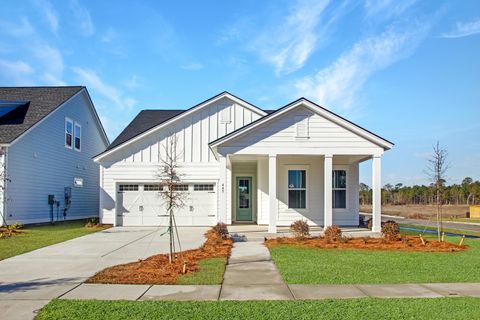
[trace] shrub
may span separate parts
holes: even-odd
[[[92,218],[88,219],[85,225],[86,228],[93,228],[98,226],[99,224],[99,218]]]
[[[16,222],[12,224],[7,226],[7,229],[11,231],[19,230],[23,228],[23,225],[20,223]]]
[[[218,236],[222,238],[223,239],[228,239],[229,235],[228,229],[226,224],[224,223],[219,222],[212,228]]]
[[[290,226],[290,231],[293,233],[294,237],[303,239],[310,236],[309,230],[309,226],[306,221],[300,220],[295,220]]]
[[[331,225],[326,228],[324,232],[325,239],[328,241],[336,241],[341,239],[342,237],[342,232],[338,225]]]
[[[381,232],[385,239],[390,240],[397,240],[400,234],[399,230],[399,226],[397,222],[390,220],[385,222],[382,226]]]
[[[373,224],[373,220],[371,217],[369,220],[368,218],[367,224],[367,228],[371,230],[372,230]]]

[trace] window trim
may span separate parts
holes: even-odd
[[[73,142],[73,149],[76,151],[81,152],[82,146],[82,125],[79,123],[75,121],[74,123]],[[76,148],[76,144],[75,142],[77,130],[77,125],[80,129],[80,138],[79,136],[80,142],[80,148]]]
[[[174,190],[176,192],[189,192],[190,190],[190,184],[188,183],[179,183],[171,186],[175,186],[175,189],[176,189],[177,186],[187,186],[186,190]],[[165,187],[164,190],[165,192]]]
[[[305,212],[309,211],[309,192],[310,188],[309,181],[309,166],[307,165],[286,165],[285,168],[285,176],[284,187],[286,200],[287,210],[292,211]],[[305,171],[305,188],[296,188],[290,189],[288,186],[288,172],[291,170],[301,170]],[[288,202],[289,196],[289,190],[305,190],[305,208],[292,208],[290,207]]]
[[[65,147],[69,149],[73,149],[74,143],[74,122],[71,118],[67,117],[65,117],[64,128],[64,143]],[[71,140],[71,144],[70,147],[67,143],[67,133],[68,135],[67,128],[67,123],[71,123],[72,127]]]
[[[197,184],[193,184],[193,191],[198,192],[215,192],[215,184],[213,183],[195,183]],[[205,186],[208,186],[208,189],[204,189]],[[210,188],[211,185],[211,190]]]
[[[333,165],[332,170],[332,211],[335,212],[341,213],[345,213],[349,211],[349,182],[350,178],[349,173],[349,168],[348,166],[340,165]],[[345,190],[346,202],[345,208],[335,208],[333,207],[334,203],[333,201],[334,191],[337,190]],[[334,188],[333,185],[333,179],[334,171],[345,171],[346,175],[346,187],[344,188]]]

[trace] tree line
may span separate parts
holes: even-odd
[[[387,184],[382,188],[381,193],[382,204],[397,205],[432,205],[436,204],[436,190],[433,184],[427,186],[425,185],[404,186],[401,182],[395,185]],[[441,200],[443,204],[450,205],[475,205],[480,204],[480,181],[474,181],[469,177],[465,177],[461,184],[446,185],[444,180],[442,189]],[[359,193],[360,199],[360,204],[364,205],[368,205],[372,204],[372,189],[364,183],[360,183]]]

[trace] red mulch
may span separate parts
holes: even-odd
[[[4,227],[0,228],[0,238],[7,238],[16,235],[23,234],[24,232],[24,230],[15,229],[3,228]]]
[[[177,253],[174,261],[170,264],[168,254],[158,254],[137,262],[119,265],[107,268],[97,273],[85,282],[90,283],[125,284],[176,284],[178,278],[183,272],[184,263],[186,262],[186,273],[191,273],[198,270],[198,262],[203,259],[217,257],[229,257],[232,245],[232,240],[228,239],[222,239],[214,230],[210,230],[205,233],[206,241],[199,249],[190,250]]]
[[[425,245],[422,244],[420,237],[416,236],[403,236],[391,241],[381,238],[352,238],[339,241],[328,241],[322,237],[316,237],[300,239],[298,238],[285,237],[269,239],[264,242],[268,248],[280,245],[289,245],[303,247],[310,247],[326,249],[355,249],[378,250],[405,251],[441,252],[450,252],[467,250],[468,246],[464,245],[461,246],[447,242],[429,241],[424,239]]]

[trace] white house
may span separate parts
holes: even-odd
[[[327,226],[334,224],[342,226],[357,226],[359,219],[359,163],[373,158],[373,231],[380,231],[380,200],[381,158],[384,152],[393,147],[392,143],[304,98],[299,99],[275,111],[263,110],[227,92],[223,92],[187,110],[143,110],[105,151],[93,159],[100,164],[101,218],[104,223],[127,226],[152,225],[167,225],[168,220],[159,192],[163,187],[158,184],[157,174],[168,138],[175,135],[182,153],[181,170],[183,174],[181,190],[188,193],[187,205],[176,214],[177,224],[185,226],[213,225],[218,222],[268,225],[269,232],[276,232],[277,226],[287,226],[300,218],[312,225]]]
[[[82,86],[63,86],[61,87],[0,87],[0,225],[17,222],[24,223],[37,223],[68,219],[77,219],[98,216],[99,198],[99,166],[91,158],[106,148],[109,143],[86,88]]]

